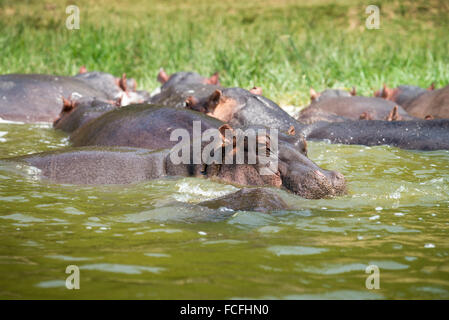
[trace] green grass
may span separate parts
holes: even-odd
[[[327,87],[357,87],[359,93],[369,95],[384,83],[393,86],[401,84],[413,84],[427,87],[432,81],[439,87],[449,84],[449,5],[446,0],[393,1],[373,1],[368,4],[377,4],[381,10],[381,30],[367,30],[365,26],[367,1],[340,1],[335,4],[329,1],[254,0],[188,1],[183,0],[149,1],[136,0],[129,4],[124,1],[76,1],[81,11],[80,30],[67,30],[65,26],[65,7],[75,1],[57,1],[50,2],[32,1],[0,0],[0,45],[2,49],[0,57],[0,73],[51,73],[68,75],[75,74],[81,65],[86,65],[89,70],[102,70],[118,75],[124,72],[137,79],[140,88],[151,90],[158,86],[155,78],[158,70],[162,65],[169,73],[181,70],[194,70],[207,75],[219,70],[223,85],[244,87],[261,86],[266,96],[282,104],[302,105],[308,102],[309,86],[321,90]]]

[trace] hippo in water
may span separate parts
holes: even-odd
[[[327,140],[333,143],[351,144],[355,144],[371,146],[378,145],[390,145],[401,148],[427,151],[436,150],[449,150],[449,120],[443,119],[439,120],[422,120],[400,121],[384,121],[380,120],[364,121],[324,122],[318,122],[310,125],[303,130],[302,134],[309,140]]]
[[[418,96],[412,101],[408,104],[407,109],[410,114],[416,117],[426,119],[439,119],[449,119],[449,85],[437,90],[427,90]]]
[[[100,99],[93,97],[83,97],[78,99],[67,99],[63,98],[63,104],[61,112],[58,118],[53,123],[54,128],[70,133],[76,130],[90,121],[99,117],[105,113],[116,109],[120,106],[119,101],[113,101]]]
[[[173,153],[177,156],[178,152],[168,148],[151,151],[147,149],[141,149],[122,147],[83,147],[30,155],[13,159],[24,162],[41,170],[41,176],[55,182],[75,184],[116,184],[129,183],[169,176],[205,177],[243,186],[262,186],[283,187],[300,196],[311,199],[344,194],[346,190],[345,178],[339,173],[322,169],[310,160],[293,145],[280,139],[279,144],[279,150],[276,155],[271,148],[270,136],[265,133],[257,133],[256,139],[258,146],[263,145],[263,150],[273,156],[268,164],[258,160],[250,164],[250,149],[247,141],[241,146],[232,139],[228,139],[228,130],[234,131],[231,127],[225,124],[215,128],[220,134],[220,138],[213,151],[214,156],[218,155],[218,160],[224,159],[225,155],[231,155],[232,162],[222,161],[206,161],[212,156],[210,152],[202,156],[196,163],[194,154],[196,142],[200,144],[202,150],[211,143],[200,137],[193,137],[187,148],[187,155],[193,155],[187,163],[173,161]],[[242,163],[235,162],[240,149],[244,154]],[[276,161],[277,166],[271,167],[272,161]],[[107,113],[111,114],[123,109]],[[171,108],[167,110],[179,110]]]
[[[262,125],[282,131],[288,130],[301,131],[305,126],[294,119],[274,102],[260,94],[261,92],[259,88],[255,88],[248,90],[236,87],[232,88],[217,89],[207,99],[186,104],[186,108],[201,112],[237,127],[251,125]]]
[[[177,138],[171,139],[173,131],[177,129],[184,129],[193,137],[194,120],[203,133],[210,129],[222,128],[227,125],[220,121],[198,112],[186,109],[179,109],[161,106],[147,105],[135,105],[121,108],[107,113],[83,126],[72,134],[71,139],[74,147],[87,146],[123,146],[154,149],[171,148],[178,144]],[[282,174],[282,185],[300,195],[313,198],[321,194],[320,197],[331,194],[340,194],[342,190],[343,177],[338,173],[321,169],[307,157],[307,145],[303,136],[291,130],[287,132],[278,132],[278,145],[279,169]],[[309,182],[314,181],[313,192],[307,189],[306,183],[298,184],[297,176],[306,175]],[[262,126],[242,127],[242,131],[252,130],[259,131]]]
[[[145,93],[124,92],[119,86],[119,81],[115,82],[115,78],[111,75],[107,76],[101,73],[86,73],[83,78],[81,75],[73,77],[67,76],[59,76],[35,74],[12,74],[0,76],[0,118],[7,120],[18,121],[30,123],[37,122],[52,122],[58,117],[63,103],[63,98],[76,97],[88,97],[106,100],[115,99],[119,99],[122,105],[133,102],[144,101]],[[102,79],[109,84],[113,79],[114,85],[100,85]]]
[[[95,71],[91,72],[88,72],[84,69],[80,69],[80,73],[73,77],[81,80],[97,90],[105,92],[109,100],[119,100],[121,105],[128,105],[134,103],[142,103],[150,99],[149,93],[143,90],[137,90],[137,82],[133,79],[128,79],[125,73],[119,78],[115,77],[108,73]]]
[[[396,88],[389,88],[384,84],[383,88],[375,92],[373,96],[377,97],[392,101],[398,104],[403,107],[407,112],[411,103],[422,94],[428,91],[431,91],[435,89],[434,84],[426,89],[417,86],[407,85],[401,85]]]
[[[175,129],[183,128],[187,130],[192,137],[193,133],[193,122],[197,121],[201,123],[201,131],[203,132],[211,128],[217,128],[225,123],[220,120],[195,111],[184,108],[180,109],[162,106],[141,104],[142,105],[132,105],[120,108],[111,112],[106,113],[77,130],[73,132],[70,138],[73,146],[127,146],[152,149],[165,148],[171,148],[178,142],[170,140],[170,136]],[[278,134],[279,139],[291,145],[304,155],[307,155],[307,144],[304,138],[299,131],[295,131],[293,127],[280,130]],[[245,126],[234,126],[241,127],[243,131],[251,128],[256,130],[267,127],[260,125],[249,125]]]
[[[311,104],[300,112],[297,120],[302,123],[309,124],[320,121],[337,122],[348,120],[414,120],[405,110],[393,102],[378,98],[355,96],[349,92],[342,90],[327,90],[318,94],[311,90]]]
[[[0,117],[6,120],[20,121],[25,122],[51,122],[56,119],[61,109],[62,101],[62,97],[68,97],[73,94],[78,96],[95,97],[102,99],[108,99],[107,94],[90,86],[90,85],[80,80],[73,77],[44,75],[36,74],[10,74],[0,76]]]

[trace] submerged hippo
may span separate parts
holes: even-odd
[[[401,85],[396,88],[389,88],[384,84],[383,88],[375,92],[373,96],[377,97],[392,101],[398,104],[402,107],[407,111],[408,111],[410,104],[423,93],[434,90],[434,85],[432,84],[429,88],[425,89],[417,86],[407,85]]]
[[[105,113],[116,109],[120,106],[117,101],[105,100],[89,97],[84,97],[77,99],[67,99],[63,98],[63,106],[60,115],[53,123],[54,128],[70,133],[76,130],[90,121],[99,117]]]
[[[331,123],[329,122],[318,122],[310,125],[302,132],[308,140],[327,140],[333,143],[351,144],[355,144],[371,146],[378,145],[391,145],[399,148],[429,151],[432,150],[449,150],[449,120],[423,120],[401,121],[388,121],[374,120],[372,121],[348,121]]]
[[[226,88],[222,90],[218,89],[213,92],[207,100],[187,104],[187,108],[201,112],[237,127],[251,125],[262,125],[282,131],[291,130],[300,132],[305,126],[297,121],[275,103],[267,98],[261,95],[257,87],[249,91],[241,88]]]
[[[156,151],[150,151],[146,149],[124,148],[100,148],[96,147],[80,148],[43,153],[15,158],[14,161],[23,161],[30,165],[40,169],[42,177],[61,183],[82,184],[116,184],[129,183],[167,176],[186,176],[214,178],[225,182],[243,185],[283,187],[305,198],[321,198],[345,193],[346,187],[344,177],[339,173],[322,169],[314,163],[292,145],[285,141],[279,140],[279,153],[271,158],[268,166],[258,160],[254,163],[249,162],[249,148],[246,143],[240,149],[244,154],[242,163],[236,164],[236,157],[238,145],[232,139],[228,140],[226,130],[233,130],[227,125],[223,125],[217,128],[221,135],[219,143],[213,151],[214,156],[223,150],[221,155],[230,154],[234,161],[230,165],[226,162],[207,162],[207,156],[212,156],[211,153],[199,158],[197,163],[191,156],[187,163],[178,163],[174,161],[170,149],[160,149]],[[203,149],[207,143],[201,137],[193,137],[186,154],[192,155],[197,141]],[[257,134],[257,143],[266,145],[266,151],[272,154],[270,147],[270,136]],[[274,168],[270,166],[274,158],[277,164]],[[262,169],[269,169],[268,172],[262,173]],[[228,146],[232,146],[229,154]]]
[[[230,209],[234,211],[240,210],[241,211],[250,211],[267,212],[283,210],[288,210],[289,208],[288,204],[273,190],[265,188],[244,188],[236,192],[215,199],[209,200],[198,203],[198,205],[214,209]]]
[[[61,109],[62,101],[62,97],[68,97],[74,94],[78,96],[89,97],[96,97],[100,99],[108,99],[107,94],[100,90],[95,89],[85,82],[73,77],[45,75],[37,74],[10,74],[0,76],[0,117],[6,120],[20,121],[29,123],[38,122],[51,122],[56,119]]]
[[[72,134],[71,139],[74,146],[127,146],[152,149],[171,148],[178,144],[178,135],[174,139],[170,139],[172,132],[177,129],[186,129],[192,139],[202,139],[193,134],[194,125],[200,126],[200,133],[210,129],[231,128],[227,124],[203,114],[191,110],[149,105],[135,105],[122,108],[109,112],[90,122]],[[323,170],[307,158],[307,145],[303,136],[295,132],[284,133],[278,132],[278,165],[283,185],[288,189],[302,196],[310,198],[321,197],[332,194],[340,194],[344,188],[344,179],[342,175],[336,172]],[[261,126],[242,127],[242,130],[251,129],[257,132]],[[308,182],[298,182],[300,176],[305,178]],[[309,190],[308,183],[315,185]],[[236,183],[241,183],[236,175]]]
[[[125,84],[125,92],[120,86],[127,82],[125,78],[117,79],[109,74],[97,72],[79,74],[75,77],[63,76],[58,76],[35,74],[12,74],[0,76],[0,117],[6,120],[20,121],[32,123],[35,122],[53,122],[59,115],[63,102],[63,98],[73,98],[88,97],[106,100],[111,99],[118,99],[121,105],[126,105],[130,103],[143,101],[149,97],[148,93],[127,90]]]
[[[197,102],[207,100],[210,95],[217,89],[221,88],[219,82],[218,73],[215,74],[208,78],[202,76],[194,72],[178,72],[168,76],[163,69],[161,69],[157,78],[161,83],[162,85],[159,92],[151,97],[150,102],[154,104],[158,104],[173,107],[177,107],[181,108],[190,103],[199,103]]]
[[[162,84],[161,91],[169,87],[178,85],[179,84],[184,84],[191,83],[189,84],[198,83],[214,85],[220,85],[219,79],[219,75],[220,74],[216,73],[209,77],[204,77],[194,72],[177,72],[169,76],[165,71],[161,68],[157,77],[157,80]]]
[[[339,122],[347,120],[410,120],[414,119],[402,108],[393,102],[378,98],[358,96],[345,96],[341,95],[337,96],[332,94],[321,95],[318,99],[313,100],[311,104],[300,112],[297,120],[306,124],[310,124],[318,121]]]
[[[107,113],[90,122],[72,134],[70,138],[72,142],[73,146],[128,146],[151,149],[166,148],[170,148],[175,145],[178,141],[170,141],[170,136],[175,129],[186,129],[192,137],[193,135],[193,121],[201,122],[201,133],[212,128],[218,128],[225,123],[217,119],[206,115],[202,113],[184,108],[180,109],[162,106],[141,104],[143,105],[132,105],[115,110]],[[307,155],[307,144],[303,136],[292,128],[287,128],[287,130],[279,131],[278,135],[280,140],[291,145],[304,155]],[[256,130],[267,127],[254,125],[252,126],[239,126],[244,130],[251,128]]]
[[[437,90],[428,90],[420,95],[410,102],[407,108],[408,112],[415,117],[427,119],[440,118],[449,119],[449,85],[445,87]]]
[[[89,72],[83,69],[74,77],[81,80],[97,90],[101,91],[106,93],[108,99],[113,100],[119,100],[121,105],[128,105],[134,103],[142,103],[150,99],[149,93],[143,90],[137,90],[137,84],[135,80],[127,78],[125,73],[120,79],[108,73],[95,71]]]

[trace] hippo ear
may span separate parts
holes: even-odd
[[[435,84],[433,81],[431,84],[427,89],[427,90],[431,91],[435,90]]]
[[[82,74],[87,73],[87,70],[86,65],[85,67],[84,65],[80,67],[78,74]]]
[[[401,118],[398,112],[398,107],[397,105],[393,107],[393,108],[390,112],[386,119],[388,121],[396,121],[401,120]]]
[[[215,85],[219,85],[219,73],[217,72],[212,75],[212,76],[207,79],[206,80],[206,84]]]
[[[221,90],[218,89],[214,91],[209,98],[208,102],[209,107],[215,108],[220,102],[221,99],[223,94]]]
[[[356,88],[357,87],[353,86],[350,92],[349,92],[351,96],[356,96],[357,92],[356,94]]]
[[[185,101],[185,103],[186,107],[191,109],[196,105],[199,103],[198,99],[192,96],[189,96]]]
[[[160,68],[157,78],[157,82],[158,81],[162,84],[166,83],[169,79],[169,76],[168,75],[163,68]]]
[[[383,89],[381,93],[381,98],[388,99],[390,95],[390,89],[385,85],[387,84],[383,84]]]
[[[296,134],[295,129],[296,128],[292,125],[291,125],[288,130],[287,133],[289,135],[294,135]]]
[[[427,120],[433,120],[434,118],[431,114],[427,114],[429,115],[426,115],[424,119]]]
[[[315,101],[319,96],[320,94],[316,92],[313,88],[310,88],[310,97],[311,101]]]
[[[236,142],[236,133],[234,129],[228,124],[226,123],[219,127],[218,129],[221,135],[222,141],[222,146],[224,147],[227,145],[232,144],[233,146],[233,152],[235,152]],[[231,138],[232,140],[229,139],[229,135],[227,138],[226,136],[226,132],[228,132],[228,135],[232,134]]]
[[[123,73],[121,78],[119,79],[118,84],[121,89],[126,92],[127,92],[127,84],[126,73]]]
[[[262,89],[263,88],[254,86],[253,88],[248,91],[251,93],[257,95],[262,95],[263,93]]]
[[[63,105],[62,112],[68,112],[75,108],[75,104],[72,100],[66,99],[63,97],[62,96]]]

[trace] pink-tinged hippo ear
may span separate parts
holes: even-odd
[[[224,124],[218,128],[222,138],[223,146],[230,143],[234,143],[235,146],[236,139],[234,133],[235,133],[233,128],[228,124]],[[231,134],[232,132],[233,142],[230,141],[226,139],[226,132],[229,131],[230,131]]]
[[[426,115],[424,119],[427,120],[432,120],[435,118],[433,116],[429,114],[430,115]]]
[[[393,108],[390,112],[386,119],[388,121],[398,121],[402,119],[399,114],[398,111],[398,107],[397,105],[393,107]]]
[[[84,66],[81,66],[79,70],[79,74],[82,74],[87,73],[87,70],[86,66],[82,65]]]
[[[211,77],[207,78],[205,82],[206,84],[215,85],[220,85],[219,80],[219,73],[217,72],[215,72]]]
[[[356,96],[357,95],[356,91],[356,87],[354,86],[353,86],[350,92],[349,92],[351,96]]]
[[[63,97],[62,98],[63,105],[62,112],[69,112],[75,108],[75,104],[71,99],[67,99]]]
[[[310,97],[311,101],[315,101],[319,96],[320,94],[316,92],[313,88],[310,88]]]
[[[435,90],[435,84],[433,81],[431,84],[427,89],[427,90],[431,91]]]
[[[169,79],[170,77],[165,71],[163,68],[160,68],[157,78],[157,82],[158,81],[162,84],[166,83]]]
[[[199,103],[198,99],[192,96],[190,96],[185,100],[185,104],[187,108],[192,108]]]
[[[364,113],[360,114],[359,119],[362,120],[373,120],[373,119],[370,113],[368,112],[362,112]]]
[[[288,135],[295,135],[296,133],[295,129],[293,125],[291,125],[287,132]]]
[[[211,95],[208,100],[209,104],[208,102],[209,107],[215,108],[220,102],[220,101],[222,97],[222,91],[218,89],[216,89]]]
[[[262,89],[263,88],[259,87],[254,86],[253,88],[248,91],[251,92],[253,94],[258,95],[262,95],[263,93]]]
[[[118,81],[118,85],[123,91],[127,92],[127,82],[126,73],[123,73],[121,78]]]

